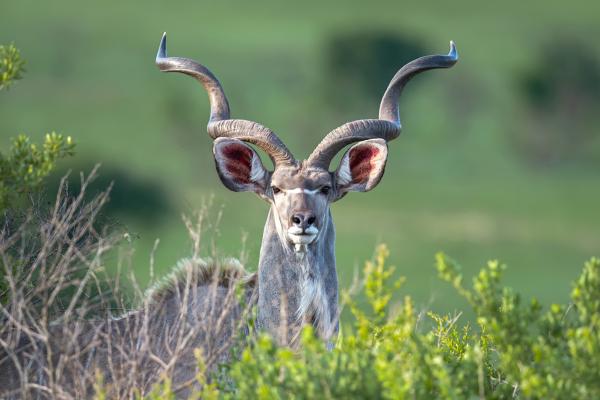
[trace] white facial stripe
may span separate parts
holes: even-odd
[[[312,190],[300,188],[295,188],[293,189],[282,189],[283,192],[288,193],[295,194],[299,194],[303,193],[308,195],[312,195],[316,194],[320,192],[320,189],[316,189]]]

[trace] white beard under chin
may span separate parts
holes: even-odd
[[[302,259],[307,250],[307,244],[297,243],[295,243],[294,246],[294,250],[297,255],[301,255]]]

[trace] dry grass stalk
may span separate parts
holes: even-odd
[[[247,322],[256,301],[255,276],[247,274],[238,260],[200,259],[200,242],[206,221],[206,208],[199,212],[196,221],[186,220],[192,243],[192,257],[180,261],[172,273],[153,285],[151,289],[143,293],[130,273],[129,283],[120,281],[131,252],[114,257],[124,236],[97,230],[99,212],[108,199],[108,191],[98,195],[90,201],[86,200],[85,192],[97,173],[95,168],[88,177],[82,177],[82,191],[72,199],[66,195],[64,179],[53,209],[46,217],[32,214],[13,230],[7,223],[0,234],[0,260],[8,290],[0,298],[7,299],[0,304],[0,398],[48,398],[65,399],[90,397],[101,373],[107,398],[131,398],[148,392],[155,383],[167,378],[171,380],[177,397],[185,397],[198,382],[195,376],[198,362],[194,356],[194,348],[202,349],[204,366],[209,371],[228,358],[237,337],[247,331]],[[106,272],[107,261],[118,262],[117,278],[111,278]],[[131,297],[123,287],[135,287],[133,301],[139,306],[130,311]],[[151,256],[150,267],[153,275],[154,262]]]

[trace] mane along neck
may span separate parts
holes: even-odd
[[[280,344],[296,346],[302,325],[311,324],[320,338],[329,341],[338,332],[338,297],[337,276],[335,264],[335,232],[331,217],[330,211],[327,212],[327,220],[319,236],[315,242],[306,246],[305,251],[300,253],[294,251],[294,247],[278,235],[274,212],[271,207],[264,229],[260,255],[258,275],[259,285],[257,325],[277,339]]]

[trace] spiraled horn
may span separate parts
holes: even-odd
[[[156,57],[156,64],[161,71],[166,72],[179,72],[191,76],[200,82],[209,95],[211,111],[209,123],[222,120],[226,120],[230,118],[230,110],[228,102],[222,87],[217,78],[207,68],[193,60],[187,58],[175,57],[167,57],[167,37],[165,32],[162,37]]]
[[[156,58],[156,64],[162,72],[179,72],[191,76],[200,82],[208,94],[211,108],[210,117],[207,128],[208,134],[214,139],[221,137],[226,137],[238,139],[256,145],[267,153],[275,165],[296,163],[291,153],[273,131],[258,123],[250,121],[237,119],[230,119],[230,108],[222,86],[216,77],[206,67],[191,59],[178,57],[167,57],[166,32],[162,37]]]
[[[412,61],[402,67],[392,79],[382,98],[378,119],[364,119],[347,123],[328,133],[308,158],[308,164],[328,168],[331,161],[339,151],[349,144],[367,139],[378,138],[390,141],[398,137],[401,129],[398,100],[406,83],[416,75],[426,70],[451,67],[458,61],[458,56],[454,42],[450,41],[450,52],[446,55],[435,55],[425,56]]]

